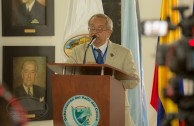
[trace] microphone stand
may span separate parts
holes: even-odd
[[[94,36],[96,35],[92,36],[92,38],[88,45],[87,46],[87,47],[84,54],[83,64],[87,63],[86,62],[86,57],[87,51],[89,47],[89,45],[90,47],[95,40],[96,40],[96,36]]]

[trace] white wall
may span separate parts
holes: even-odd
[[[2,80],[2,46],[24,46],[22,45],[30,46],[55,46],[55,52],[56,62],[61,62],[62,60],[61,47],[62,49],[61,44],[63,40],[63,32],[64,28],[60,26],[62,26],[65,19],[63,13],[65,9],[64,9],[63,5],[65,5],[65,0],[55,0],[55,36],[47,37],[2,37],[0,34],[0,63],[0,83]],[[154,68],[155,60],[155,55],[157,40],[157,38],[150,38],[142,36],[142,54],[143,62],[144,78],[144,82],[146,90],[147,95],[148,115],[149,126],[156,126],[156,114],[155,110],[151,107],[149,103],[151,94],[153,77]],[[139,4],[140,12],[141,19],[159,19],[160,13],[161,0],[139,0]],[[50,120],[48,121],[29,122],[28,126],[42,126],[44,125],[49,126],[53,126],[53,122],[54,121]],[[1,35],[2,31],[2,22],[0,19],[0,33]],[[192,3],[193,0],[186,0],[188,1],[182,3],[186,3],[184,4]],[[0,11],[0,18],[1,16],[1,9]]]

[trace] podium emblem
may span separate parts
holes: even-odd
[[[91,111],[89,107],[79,106],[75,107],[76,108],[72,107],[72,111],[73,117],[76,123],[76,124],[84,126],[86,126],[90,124],[90,120],[89,119],[91,116]]]
[[[66,126],[97,126],[100,118],[100,113],[97,105],[90,97],[83,95],[78,95],[71,97],[65,104],[63,108],[62,114],[63,118],[63,120]]]

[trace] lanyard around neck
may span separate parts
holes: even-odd
[[[102,62],[104,61],[106,60],[104,60],[107,52],[108,46],[107,46],[101,60],[100,59],[100,64],[104,63]],[[92,51],[96,62],[97,64],[97,56],[95,52],[94,53],[94,49],[92,45],[91,48],[92,46]]]

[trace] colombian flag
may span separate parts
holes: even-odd
[[[157,66],[156,64],[154,74],[153,88],[152,91],[152,95],[150,103],[157,112],[157,126],[159,126],[161,122],[161,121],[164,117],[165,114],[172,113],[176,113],[178,112],[178,108],[176,104],[172,101],[163,97],[163,93],[162,90],[167,87],[168,83],[168,80],[174,76],[172,72],[170,72],[169,68],[166,66]],[[172,9],[172,7],[174,7],[178,6],[178,0],[162,0],[161,10],[160,19],[162,20],[166,20],[168,16],[170,19],[172,24],[177,25],[179,21],[179,12]],[[159,38],[159,43],[157,44],[170,44],[174,42],[180,38],[180,29],[176,29],[168,32],[167,36]],[[179,126],[179,121],[177,120],[172,121],[172,126]]]

